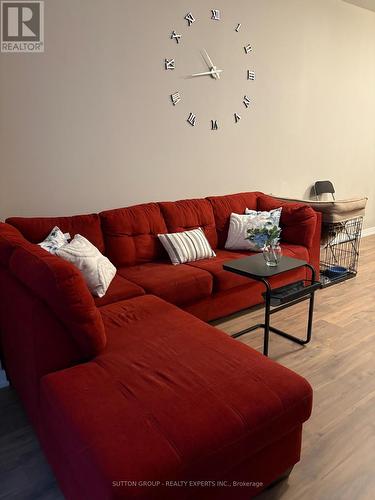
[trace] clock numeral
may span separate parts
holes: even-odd
[[[190,113],[188,117],[187,121],[191,126],[195,126],[196,124],[196,115],[192,113]]]
[[[188,26],[191,26],[196,20],[191,12],[189,12],[189,13],[185,15],[184,19],[187,20],[188,24]]]
[[[211,120],[211,130],[218,130],[218,125],[217,120]]]
[[[238,23],[237,27],[235,29],[236,32],[239,32],[241,27],[241,23]]]
[[[171,100],[174,106],[179,102],[181,101],[181,96],[179,92],[176,92],[170,96],[171,98]]]
[[[243,103],[247,109],[249,107],[251,103],[251,99],[245,95],[243,101]]]
[[[255,81],[256,78],[255,73],[254,71],[248,70],[247,75],[247,79],[253,81]]]
[[[248,54],[252,52],[253,50],[252,46],[249,44],[245,46],[244,49],[246,54]]]
[[[234,114],[235,123],[237,123],[241,120],[241,116],[239,114],[235,113]]]
[[[214,20],[220,21],[221,19],[221,17],[220,10],[214,9],[212,10],[211,11],[211,19]]]
[[[175,39],[178,45],[179,41],[180,43],[181,35],[176,33],[176,31],[172,31],[172,33],[170,37],[171,39]]]
[[[173,59],[165,59],[165,70],[174,70],[175,68],[175,60]]]

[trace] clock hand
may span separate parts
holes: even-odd
[[[213,63],[209,55],[206,50],[207,49],[203,49],[204,52],[208,60],[210,65],[211,65],[211,70],[216,70],[216,66]],[[217,73],[216,78],[220,79],[220,75],[218,74]]]
[[[219,76],[219,73],[223,72],[223,70],[217,69],[211,69],[210,71],[206,72],[199,73],[193,74],[190,76],[193,77],[208,75],[214,76],[215,75]]]
[[[210,67],[214,67],[214,65],[211,59],[206,50],[207,49],[203,49],[204,52],[210,65],[212,66]]]
[[[207,60],[207,58],[204,54],[202,50],[201,53],[203,59],[205,63],[208,67],[210,70],[211,68],[210,64]]]

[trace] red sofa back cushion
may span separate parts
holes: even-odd
[[[8,218],[6,222],[17,228],[23,235],[26,239],[33,243],[38,243],[44,240],[48,235],[54,226],[58,226],[62,231],[70,233],[72,239],[76,234],[80,234],[86,238],[103,253],[104,251],[104,242],[100,224],[100,219],[98,214],[91,214],[87,215],[82,215],[63,217],[33,217],[29,218],[21,217],[16,217]]]
[[[155,202],[129,207],[101,212],[100,215],[105,242],[107,256],[116,267],[127,266],[145,263],[165,257],[166,253],[156,235],[162,233],[168,233],[167,228],[159,207]]]
[[[67,328],[79,347],[82,355],[89,358],[99,353],[106,346],[106,336],[102,319],[99,311],[95,304],[93,299],[81,274],[78,269],[68,262],[47,252],[38,246],[27,243],[25,247],[19,247],[14,250],[9,261],[9,270],[15,276],[30,290],[50,307],[61,322]]]
[[[316,227],[318,219],[316,212],[310,207],[301,203],[287,203],[263,194],[258,197],[258,211],[269,211],[279,207],[283,207],[281,215],[280,224],[282,229],[281,240],[290,243],[304,246],[308,248],[312,246]]]
[[[218,239],[218,247],[223,248],[227,238],[231,213],[244,214],[246,208],[257,210],[257,198],[260,193],[254,192],[247,192],[245,193],[241,193],[222,196],[208,197],[207,199],[212,206],[215,220]]]
[[[208,240],[213,248],[217,248],[217,237],[214,214],[212,207],[209,201],[205,199],[192,199],[188,200],[182,200],[174,202],[165,202],[159,203],[160,208],[163,215],[169,232],[178,232],[195,229],[199,227],[203,229]]]

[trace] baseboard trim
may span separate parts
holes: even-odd
[[[362,236],[363,238],[366,237],[370,236],[375,234],[375,227],[369,227],[371,228],[364,229],[362,232]]]

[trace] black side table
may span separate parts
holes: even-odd
[[[299,344],[304,345],[310,342],[312,334],[313,315],[314,305],[314,295],[317,289],[321,288],[320,282],[315,281],[315,271],[313,267],[305,261],[285,256],[282,257],[280,263],[274,267],[267,266],[262,254],[231,261],[223,265],[223,269],[262,282],[265,287],[265,292],[263,295],[265,299],[265,318],[264,323],[257,324],[243,330],[232,335],[233,339],[260,328],[264,329],[264,341],[263,354],[268,356],[269,342],[269,334],[272,332]],[[275,313],[281,310],[296,304],[309,298],[309,303],[307,333],[306,339],[301,339],[285,332],[270,325],[270,316]],[[311,280],[301,280],[273,290],[268,279],[285,272],[297,269],[302,267],[305,267],[311,270]]]

